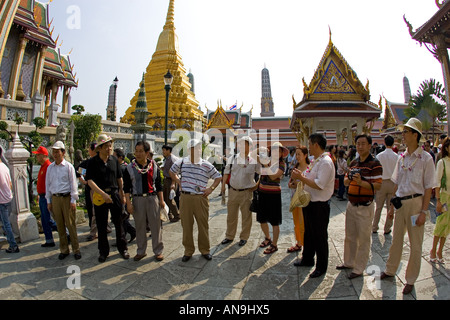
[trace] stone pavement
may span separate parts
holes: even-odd
[[[185,263],[181,261],[184,250],[181,242],[182,232],[180,223],[164,223],[163,237],[165,259],[161,262],[156,261],[151,250],[151,240],[148,247],[147,257],[136,263],[132,258],[136,253],[135,241],[129,246],[130,260],[123,260],[114,246],[105,264],[98,263],[97,241],[85,242],[89,227],[86,222],[77,226],[82,256],[82,260],[77,260],[71,255],[62,261],[58,260],[58,242],[56,248],[41,248],[44,238],[42,233],[39,240],[19,244],[21,252],[17,254],[6,254],[7,243],[3,242],[0,254],[0,299],[63,300],[87,299],[92,300],[139,300],[143,299],[162,300],[305,300],[450,300],[450,243],[446,244],[444,255],[447,259],[447,265],[429,263],[429,253],[432,243],[435,216],[426,223],[421,272],[412,294],[403,297],[402,291],[405,281],[405,270],[410,249],[405,235],[404,255],[396,277],[388,280],[379,281],[377,276],[384,269],[392,239],[391,235],[385,236],[381,230],[385,215],[384,209],[379,233],[372,236],[372,250],[367,272],[364,276],[351,280],[347,278],[349,270],[338,271],[334,268],[342,263],[343,256],[345,209],[347,203],[332,199],[329,229],[329,244],[330,252],[328,272],[325,276],[311,280],[308,276],[314,268],[297,268],[293,264],[301,254],[287,253],[286,249],[295,243],[292,218],[289,212],[289,192],[287,188],[287,177],[282,180],[283,192],[283,217],[278,252],[266,256],[258,245],[264,237],[259,225],[254,218],[251,236],[247,244],[242,247],[238,246],[239,238],[227,245],[220,244],[225,235],[227,211],[221,204],[217,188],[210,198],[210,234],[212,261],[206,261],[197,250],[192,259]],[[68,284],[77,284],[73,267],[80,269],[79,288],[69,289]],[[110,235],[110,244],[114,243],[114,231]]]

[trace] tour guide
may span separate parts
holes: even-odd
[[[122,199],[124,199],[123,188],[122,171],[116,157],[112,156],[112,138],[103,134],[98,137],[96,151],[98,154],[89,161],[86,172],[86,180],[94,193],[92,199],[95,207],[94,211],[98,230],[98,236],[99,262],[105,262],[109,254],[109,245],[107,237],[108,210],[111,212],[111,218],[115,226],[117,247],[121,255],[125,260],[130,258],[127,248],[127,244],[121,218],[122,212]]]
[[[202,146],[202,142],[196,139],[191,139],[187,144],[189,156],[178,160],[172,166],[170,170],[173,185],[177,183],[181,185],[180,207],[182,228],[183,228],[183,244],[185,248],[185,252],[182,261],[187,262],[192,256],[195,250],[193,235],[193,231],[194,217],[197,222],[198,228],[198,242],[199,250],[204,258],[208,260],[212,259],[210,252],[209,229],[208,221],[209,215],[209,202],[208,197],[220,183],[222,176],[211,163],[201,158]],[[213,185],[207,188],[208,179],[214,179]],[[177,175],[181,174],[181,182]]]

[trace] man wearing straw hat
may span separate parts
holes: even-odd
[[[432,188],[436,185],[435,180],[435,169],[433,160],[431,155],[420,147],[419,143],[424,141],[422,134],[422,124],[417,118],[411,118],[405,125],[401,125],[397,128],[402,131],[403,139],[407,147],[406,151],[398,160],[392,176],[392,181],[396,184],[395,191],[395,197],[391,200],[391,204],[388,212],[389,217],[394,219],[394,227],[392,244],[389,253],[389,257],[386,263],[386,270],[380,275],[382,280],[388,277],[393,277],[396,273],[402,257],[402,253],[404,242],[404,235],[407,230],[410,244],[410,255],[405,274],[406,284],[402,294],[407,294],[411,293],[420,271],[422,256],[422,246],[424,234],[424,226],[426,218],[429,213],[428,208],[432,192]]]
[[[259,166],[255,159],[251,158],[249,154],[253,143],[252,139],[247,135],[238,140],[238,148],[240,152],[230,158],[225,168],[222,183],[221,193],[224,194],[226,185],[229,177],[228,191],[227,216],[227,227],[226,236],[222,243],[225,244],[232,242],[236,234],[240,209],[242,216],[242,230],[240,234],[240,240],[239,245],[242,246],[246,244],[249,237],[252,225],[252,213],[249,208],[253,198],[253,189],[256,189],[255,175]]]
[[[125,235],[121,218],[122,216],[122,208],[124,196],[123,189],[122,171],[118,162],[117,158],[112,155],[112,145],[113,139],[105,134],[100,134],[97,140],[97,145],[95,151],[99,153],[88,162],[86,173],[86,180],[94,193],[92,197],[98,232],[98,236],[99,262],[105,262],[109,254],[109,245],[107,237],[108,211],[110,211],[112,220],[115,226],[117,247],[121,256],[125,259],[129,259],[129,255]]]

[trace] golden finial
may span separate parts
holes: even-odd
[[[330,25],[328,25],[329,29],[329,43],[332,43],[332,34]]]
[[[165,27],[175,26],[174,25],[174,0],[170,0],[169,7],[167,15]]]

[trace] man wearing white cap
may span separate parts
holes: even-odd
[[[73,165],[64,159],[65,153],[65,147],[63,142],[57,141],[52,147],[52,154],[55,161],[48,166],[46,178],[46,195],[48,210],[53,213],[54,218],[56,222],[60,241],[60,254],[58,258],[61,260],[67,257],[69,254],[68,240],[66,234],[66,228],[68,229],[73,252],[76,260],[81,258],[76,227],[76,203],[78,199],[78,184],[75,171]]]
[[[229,159],[225,168],[223,177],[221,194],[225,194],[225,186],[228,180],[228,198],[227,209],[228,213],[227,218],[227,229],[225,237],[221,244],[227,244],[233,241],[236,234],[240,210],[242,214],[242,228],[239,245],[242,246],[246,244],[249,237],[252,225],[252,213],[249,208],[253,198],[253,190],[256,186],[255,175],[258,169],[258,165],[257,161],[249,156],[251,147],[254,145],[251,137],[245,136],[238,140],[237,146],[240,152],[236,155],[232,155]]]
[[[402,131],[403,139],[407,147],[406,151],[398,160],[392,176],[392,181],[396,184],[395,191],[395,197],[391,199],[391,204],[388,213],[389,218],[393,218],[395,213],[393,238],[391,247],[389,253],[389,257],[386,263],[386,270],[382,273],[380,278],[384,279],[388,277],[393,277],[396,273],[402,257],[402,252],[404,244],[404,235],[407,230],[410,244],[410,256],[405,274],[406,284],[402,294],[407,294],[411,293],[420,271],[422,256],[422,246],[424,234],[424,226],[428,213],[428,208],[431,196],[432,188],[436,186],[435,177],[435,169],[433,160],[431,155],[420,147],[419,143],[424,141],[422,134],[422,124],[417,118],[411,118],[405,125],[401,125],[397,128]]]
[[[183,244],[185,248],[185,252],[182,261],[187,262],[192,256],[195,250],[193,234],[194,217],[197,222],[198,228],[198,244],[199,250],[204,258],[208,260],[213,259],[210,253],[209,230],[208,220],[209,218],[209,202],[208,197],[220,183],[222,176],[211,163],[201,158],[202,150],[202,144],[200,140],[192,139],[187,144],[189,155],[176,161],[172,166],[170,170],[173,185],[178,184],[181,186],[180,206],[181,218],[181,222],[183,230]],[[215,179],[211,187],[207,187],[209,179]],[[176,175],[181,174],[181,179]]]

